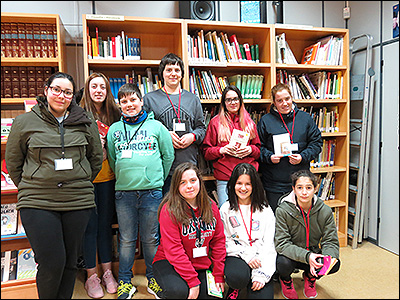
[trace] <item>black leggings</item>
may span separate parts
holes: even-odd
[[[34,253],[35,260],[38,265],[38,271],[36,277],[36,282],[39,299],[70,299],[73,294],[77,270],[77,261],[78,255],[89,218],[94,208],[81,210],[67,211],[52,211],[28,208],[20,209],[21,220],[27,236]]]
[[[310,274],[310,265],[305,263],[298,262],[288,258],[286,256],[280,255],[278,253],[276,261],[277,271],[279,275],[282,280],[289,281],[292,274],[295,268],[303,270],[309,274]],[[338,261],[333,267],[329,273],[328,275],[331,274],[335,273],[339,270],[340,266],[340,260],[338,260]],[[318,276],[317,279],[321,278],[323,276]]]
[[[226,282],[229,286],[231,288],[240,290],[240,294],[244,288],[247,293],[246,299],[274,299],[274,287],[272,278],[262,289],[255,291],[251,289],[252,284],[251,275],[251,268],[245,261],[240,258],[235,257],[231,256],[227,256],[225,262],[225,270],[224,270]]]
[[[157,282],[162,289],[162,299],[187,299],[189,292],[189,287],[185,280],[175,271],[174,267],[170,264],[168,260],[160,260],[153,263],[153,268],[154,276]],[[200,291],[197,299],[221,299],[219,298],[208,295],[207,291],[206,270],[196,270],[198,274],[198,278],[200,281]]]

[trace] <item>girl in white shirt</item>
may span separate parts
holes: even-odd
[[[247,291],[247,299],[273,299],[274,293],[273,280],[271,280],[276,268],[276,253],[274,244],[275,218],[274,214],[266,199],[262,183],[256,169],[251,165],[247,163],[241,163],[235,167],[229,180],[227,185],[229,201],[223,204],[220,209],[221,217],[224,224],[224,230],[226,238],[226,247],[227,255],[225,263],[225,273],[226,281],[230,288],[228,292],[227,299],[236,299],[242,290]]]

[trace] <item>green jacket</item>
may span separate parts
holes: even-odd
[[[296,204],[294,192],[293,192],[281,198],[275,213],[276,220],[275,235],[274,241],[276,250],[278,254],[285,256],[293,260],[308,264],[309,254],[314,253],[329,255],[339,259],[339,243],[336,226],[331,208],[314,195],[313,206],[310,212],[309,220],[310,224],[309,243],[309,250],[306,249],[306,228],[303,216]]]
[[[18,116],[14,119],[7,143],[5,156],[7,168],[11,178],[18,188],[18,198],[17,209],[24,208],[34,208],[59,211],[77,210],[95,207],[94,196],[94,189],[92,181],[100,170],[102,163],[102,148],[96,123],[91,120],[86,112],[73,101],[68,109],[69,114],[63,122],[64,132],[65,158],[72,158],[73,169],[55,171],[55,160],[62,158],[60,125],[56,118],[48,111],[46,97],[37,97],[38,104],[33,107],[32,111]]]

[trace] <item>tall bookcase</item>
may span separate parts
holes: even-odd
[[[194,20],[145,18],[116,16],[83,15],[83,36],[87,37],[87,29],[91,38],[96,36],[96,26],[100,37],[115,36],[123,31],[127,35],[141,38],[141,60],[88,59],[88,41],[84,37],[84,59],[85,77],[89,76],[91,71],[99,71],[104,73],[109,77],[123,77],[134,69],[137,74],[145,74],[145,68],[150,67],[155,75],[161,58],[170,51],[182,57],[185,64],[185,75],[182,81],[184,89],[189,90],[189,76],[193,70],[210,70],[216,76],[232,76],[238,74],[256,74],[265,76],[261,93],[261,99],[245,99],[245,104],[268,112],[271,102],[270,89],[276,84],[276,72],[281,69],[289,70],[296,74],[313,72],[318,70],[329,71],[342,71],[343,77],[343,98],[334,100],[328,99],[311,100],[297,99],[293,100],[300,106],[310,106],[321,107],[331,105],[337,105],[340,116],[339,132],[322,134],[323,139],[336,138],[335,166],[313,169],[313,173],[322,174],[332,171],[335,175],[335,199],[326,201],[327,205],[333,208],[338,216],[337,224],[340,246],[347,246],[347,229],[349,154],[349,59],[348,54],[349,46],[347,29],[324,28],[259,24],[249,24],[234,22],[200,21]],[[259,62],[235,62],[217,63],[195,62],[189,59],[188,49],[188,36],[196,35],[201,30],[205,33],[209,31],[224,32],[229,36],[235,34],[240,44],[246,43],[259,45]],[[339,66],[291,64],[276,64],[276,54],[275,37],[284,32],[288,42],[298,63],[302,57],[303,50],[323,37],[330,35],[343,36],[344,41],[343,52],[343,64]],[[201,99],[204,108],[215,106],[219,104],[219,100],[207,99]],[[214,180],[212,173],[205,179]]]
[[[52,58],[32,57],[1,57],[1,67],[56,67],[60,71],[65,71],[65,46],[64,41],[65,29],[59,15],[55,14],[39,14],[17,13],[8,13],[2,12],[1,15],[2,28],[4,23],[45,24],[55,25],[57,36],[56,42],[57,50],[57,56]],[[1,290],[2,298],[27,299],[38,298],[36,288],[35,278],[29,279],[11,280],[1,283]],[[1,252],[29,248],[31,247],[25,235],[18,234],[16,235],[1,236]],[[13,118],[20,112],[25,110],[24,105],[24,100],[33,100],[36,98],[1,98],[2,111],[7,110],[11,112]],[[1,203],[4,204],[17,202],[17,190],[1,190]],[[6,145],[6,141],[1,141],[1,158],[4,159]]]

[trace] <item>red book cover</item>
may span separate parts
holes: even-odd
[[[25,24],[26,34],[26,57],[31,58],[35,57],[34,56],[34,51],[33,32],[33,24],[31,23],[27,23]]]
[[[239,44],[237,38],[235,34],[234,34],[232,35],[231,35],[229,39],[231,43],[233,43],[236,50],[237,54],[239,60],[243,59],[241,55]]]
[[[243,44],[243,45],[246,57],[246,61],[247,60],[251,61],[252,59],[250,49],[250,45],[247,43]]]
[[[309,46],[304,49],[303,54],[301,61],[301,64],[315,64],[316,60],[316,54],[317,54],[320,43],[320,42],[317,43]]]
[[[115,58],[116,58],[116,44],[115,37],[111,37],[112,45],[112,57]]]
[[[18,23],[18,49],[19,53],[18,56],[22,58],[26,57],[26,28],[25,23]]]
[[[98,120],[96,120],[97,126],[98,124],[98,129],[101,136],[106,137],[107,133],[109,129],[109,126],[105,124]]]

